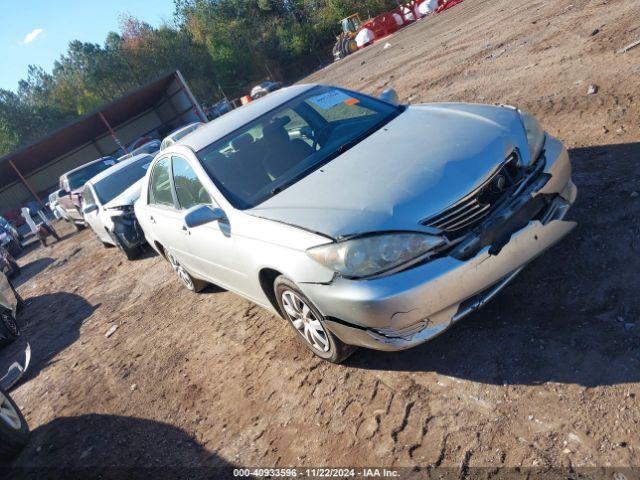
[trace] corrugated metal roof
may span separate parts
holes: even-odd
[[[0,188],[19,180],[18,176],[10,165],[9,160],[13,162],[23,175],[27,176],[49,162],[90,142],[108,131],[100,117],[101,112],[110,124],[115,127],[140,113],[149,109],[156,105],[169,85],[177,77],[178,72],[174,71],[133,91],[103,107],[68,124],[52,132],[40,139],[16,150],[0,158]]]

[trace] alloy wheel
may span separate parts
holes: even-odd
[[[182,266],[179,266],[177,272],[183,284],[190,290],[195,290],[195,287],[193,282],[190,276]]]
[[[18,414],[18,413],[5,394],[0,390],[0,421],[2,421],[6,424],[11,428],[15,430],[20,430],[22,423]]]
[[[169,261],[171,265],[174,270],[178,274],[179,278],[185,287],[193,291],[195,290],[195,286],[191,277],[185,269],[173,255],[169,254],[167,256]]]
[[[322,324],[314,312],[303,299],[294,292],[290,290],[285,290],[281,295],[282,304],[288,318],[296,329],[310,346],[314,349],[323,352],[328,352],[330,347],[328,336]]]

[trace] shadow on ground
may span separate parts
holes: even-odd
[[[408,371],[429,371],[464,379],[493,384],[535,384],[547,382],[577,383],[586,386],[609,385],[640,381],[640,250],[640,182],[640,143],[572,149],[570,153],[574,166],[574,180],[579,189],[579,197],[568,219],[579,221],[578,229],[527,267],[518,278],[482,310],[471,315],[434,340],[414,349],[390,354],[364,350],[357,352],[347,363],[356,368]]]
[[[13,343],[0,350],[0,372],[6,372],[9,365],[19,358],[23,358],[23,354],[27,341],[31,346],[32,356],[31,363],[21,382],[25,382],[37,376],[40,371],[52,362],[55,357],[78,339],[80,334],[80,329],[83,323],[99,305],[91,305],[82,297],[75,294],[62,292],[26,298],[26,306],[18,315],[18,323],[22,331],[22,336]]]
[[[12,280],[13,285],[17,288],[46,269],[50,265],[55,261],[49,257],[42,257],[44,258],[39,258],[27,264],[21,265],[21,274]]]
[[[57,418],[33,431],[29,444],[7,469],[7,478],[79,478],[126,479],[201,478],[232,478],[233,466],[201,445],[185,431],[167,424],[150,420],[122,416],[89,414],[76,417]]]

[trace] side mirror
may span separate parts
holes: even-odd
[[[219,208],[215,208],[205,205],[200,205],[193,207],[186,212],[184,219],[185,223],[188,228],[194,228],[209,223],[219,221],[225,218],[224,212]]]
[[[86,214],[91,213],[98,210],[98,206],[94,204],[92,204],[84,207],[82,211],[83,211],[83,214]]]
[[[399,104],[399,100],[398,95],[395,89],[391,88],[387,89],[385,89],[379,96],[380,99],[389,103],[395,104]]]

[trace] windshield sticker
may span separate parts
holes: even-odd
[[[358,100],[338,90],[331,90],[325,93],[311,97],[309,100],[314,104],[323,110],[327,110],[339,104],[343,103],[348,105],[352,105],[359,102]]]
[[[111,166],[115,165],[116,161],[114,160],[105,160],[104,163],[106,165]]]

